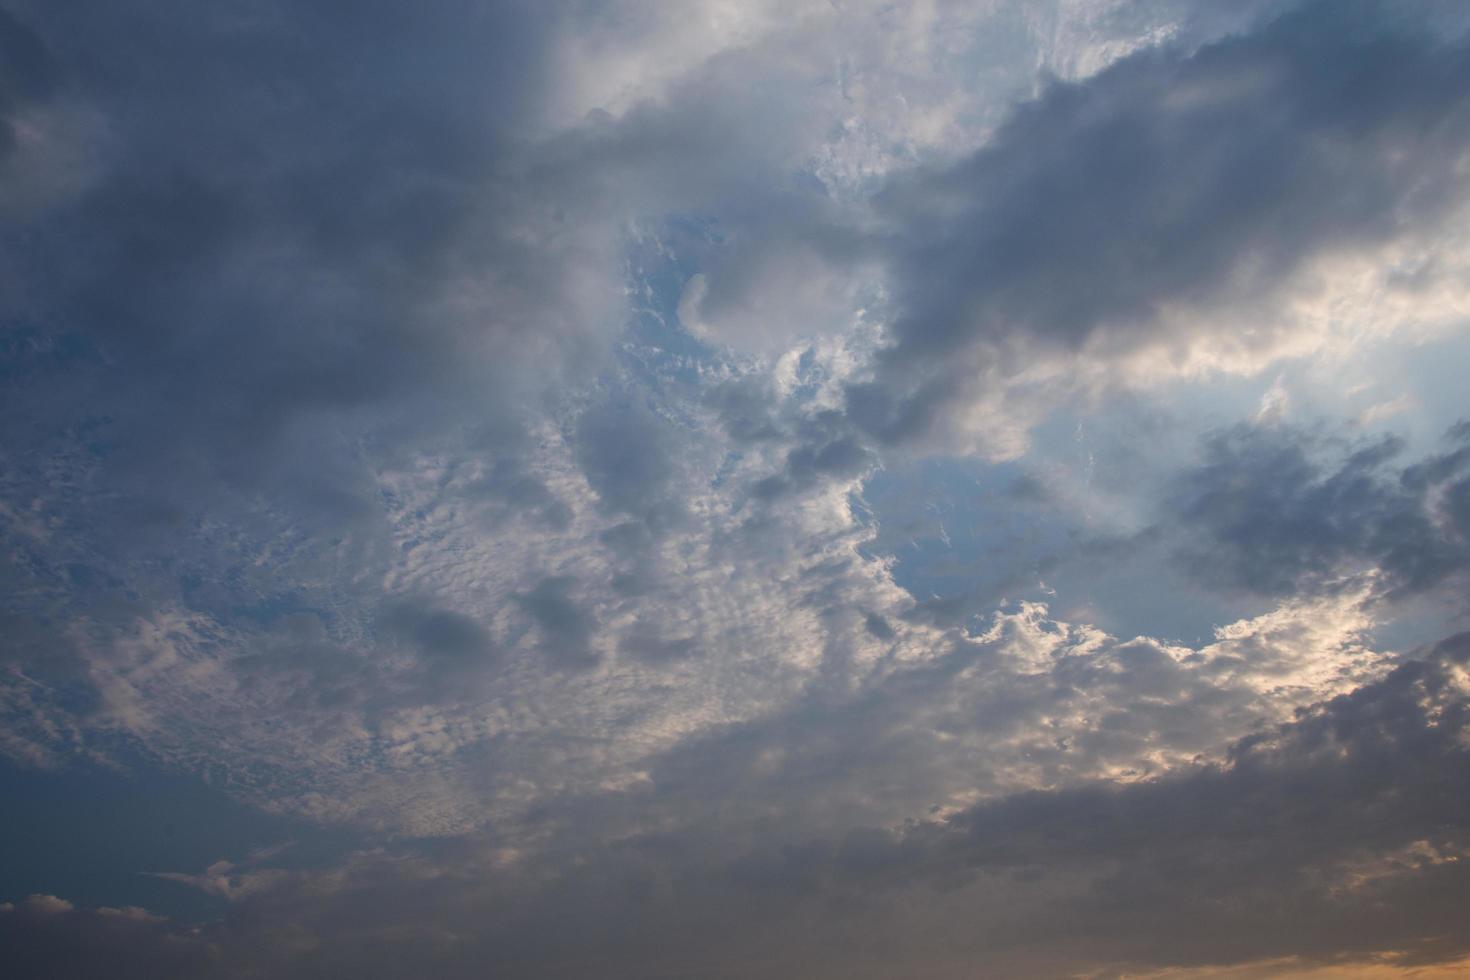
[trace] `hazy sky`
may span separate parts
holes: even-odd
[[[1470,5],[1394,0],[665,0],[0,0],[0,957],[6,977],[542,978],[1392,977],[1470,975]]]

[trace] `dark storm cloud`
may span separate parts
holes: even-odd
[[[1309,433],[1281,426],[1242,426],[1209,439],[1202,464],[1179,479],[1176,488],[1177,519],[1191,543],[1180,556],[1194,575],[1213,584],[1270,595],[1288,595],[1323,587],[1337,577],[1371,568],[1382,572],[1381,591],[1393,599],[1423,592],[1464,575],[1470,565],[1470,436],[1463,424],[1450,431],[1448,451],[1407,466],[1397,461],[1405,446],[1392,436],[1336,451]]]
[[[946,416],[1034,360],[1084,349],[1104,360],[1158,342],[1185,349],[1192,337],[1163,335],[1158,313],[1164,305],[1205,313],[1268,298],[1313,257],[1379,244],[1431,223],[1460,194],[1456,168],[1470,139],[1470,52],[1464,40],[1443,41],[1420,29],[1408,8],[1373,3],[1310,4],[1261,30],[1190,51],[1148,48],[1079,83],[1054,83],[1034,102],[1020,108],[981,151],[951,167],[898,178],[878,202],[892,232],[881,247],[895,282],[891,343],[879,356],[872,379],[848,387],[848,414],[864,431],[883,442],[908,441],[945,426]],[[1268,321],[1232,344],[1269,346],[1277,329]]]

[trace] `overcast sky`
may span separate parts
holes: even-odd
[[[607,0],[0,0],[0,960],[14,977],[524,978],[1431,977],[1470,974],[1470,84],[1470,6],[1456,0]]]

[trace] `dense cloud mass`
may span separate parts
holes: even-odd
[[[543,975],[548,968],[619,976],[676,975],[749,976],[765,970],[773,958],[816,977],[905,968],[904,934],[921,929],[928,957],[915,976],[966,976],[978,969],[1052,974],[1074,957],[1097,963],[1202,963],[1301,957],[1332,961],[1388,949],[1403,964],[1464,956],[1469,944],[1461,926],[1469,844],[1460,817],[1469,800],[1463,774],[1470,721],[1470,640],[1459,634],[1381,679],[1232,744],[1225,760],[1130,784],[1088,782],[1067,789],[1018,793],[947,815],[817,837],[749,841],[708,825],[678,833],[651,829],[576,856],[511,858],[503,850],[455,849],[452,867],[428,857],[363,853],[333,872],[291,873],[211,868],[198,885],[232,891],[243,914],[203,928],[179,929],[135,909],[76,910],[63,900],[39,894],[0,910],[4,929],[31,929],[35,946],[50,942],[65,920],[87,943],[66,958],[99,964],[131,929],[124,953],[195,969],[311,976],[346,970],[361,976],[394,976],[429,961],[444,975]]]
[[[1396,597],[1450,586],[1463,592],[1465,571],[1470,570],[1470,426],[1460,422],[1449,432],[1451,449],[1397,470],[1385,470],[1404,450],[1401,440],[1389,435],[1349,449],[1335,469],[1314,459],[1312,436],[1277,429],[1248,427],[1211,437],[1203,465],[1183,477],[1179,505],[1181,522],[1206,539],[1188,559],[1198,574],[1249,590],[1290,594],[1327,585],[1366,571],[1378,577],[1378,588]]]
[[[1121,0],[731,3],[54,3],[0,0],[0,795],[0,957],[15,976],[775,976],[1391,976],[1470,964],[1470,777],[1470,402],[1470,241],[1470,14],[1455,3]]]
[[[895,180],[879,199],[898,300],[889,343],[876,358],[873,379],[849,386],[848,407],[857,424],[885,442],[924,436],[935,427],[978,428],[972,437],[983,446],[996,421],[985,409],[1009,387],[1062,374],[1062,387],[1123,381],[1112,373],[1158,376],[1207,364],[1238,369],[1266,362],[1300,342],[1292,318],[1275,312],[1312,263],[1380,249],[1396,239],[1435,235],[1440,221],[1457,212],[1459,174],[1470,123],[1470,60],[1463,39],[1445,40],[1351,2],[1328,14],[1320,4],[1287,14],[1262,30],[1187,53],[1167,46],[1123,60],[1080,84],[1056,85],[1019,111],[974,155],[950,166]]]

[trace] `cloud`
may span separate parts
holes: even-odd
[[[1007,414],[1026,425],[1058,398],[1098,383],[1116,387],[1137,367],[1150,380],[1214,365],[1249,371],[1324,343],[1320,336],[1301,343],[1288,310],[1294,290],[1312,289],[1315,264],[1340,256],[1368,256],[1407,237],[1426,235],[1462,203],[1455,172],[1468,140],[1463,38],[1438,38],[1395,8],[1371,4],[1315,4],[1293,11],[1263,29],[1190,49],[1173,44],[1137,52],[1081,82],[1054,84],[1012,116],[978,152],[952,165],[898,176],[877,200],[885,231],[880,248],[892,278],[893,312],[870,378],[848,386],[848,414],[860,429],[885,444],[939,437],[1013,455],[1016,438],[1006,434]]]
[[[568,575],[545,578],[530,591],[518,597],[518,601],[535,622],[543,637],[538,649],[553,663],[563,668],[584,668],[595,666],[596,658],[590,650],[589,642],[594,626],[593,622],[570,596],[577,581]]]
[[[1013,975],[1124,975],[1149,968],[1238,964],[1289,956],[1298,967],[1367,961],[1404,966],[1464,957],[1467,941],[1456,913],[1469,886],[1463,865],[1470,846],[1456,820],[1470,786],[1463,780],[1470,643],[1460,634],[1360,689],[1306,708],[1295,718],[1237,740],[1222,758],[1131,783],[1096,781],[1007,795],[948,812],[886,825],[788,827],[792,835],[730,836],[720,822],[673,830],[652,822],[633,835],[586,849],[571,863],[467,841],[443,854],[360,852],[330,871],[284,873],[237,897],[236,909],[183,947],[206,943],[221,954],[206,976],[230,976],[265,970],[288,976],[345,970],[366,976],[392,976],[413,965],[456,977],[492,965],[512,977],[592,964],[608,976],[642,976],[657,969],[742,977],[763,964],[814,976],[843,976],[860,967],[945,979],[993,969]],[[294,943],[260,942],[290,922]],[[718,807],[742,788],[736,783],[705,807]]]
[[[407,639],[431,662],[455,665],[476,662],[493,663],[498,654],[487,631],[473,619],[448,610],[437,608],[423,599],[405,597],[387,604],[381,620],[387,631]]]
[[[53,91],[56,84],[56,68],[44,43],[29,27],[8,13],[0,15],[0,49],[4,54],[4,73],[0,80],[0,111],[3,115],[3,127],[0,131],[0,152],[7,156],[15,150],[22,137],[11,117],[20,107],[43,99]]]
[[[1459,580],[1470,562],[1470,530],[1464,501],[1470,493],[1470,449],[1465,448],[1463,425],[1451,431],[1448,451],[1410,465],[1395,463],[1405,446],[1393,436],[1337,447],[1308,432],[1278,425],[1246,425],[1215,435],[1207,442],[1201,464],[1178,479],[1175,508],[1188,540],[1181,557],[1193,574],[1219,585],[1276,596],[1326,588],[1342,578],[1371,570],[1382,576],[1377,589],[1390,598],[1403,598]]]
[[[7,952],[7,969],[20,976],[85,976],[102,974],[124,978],[156,976],[160,969],[176,976],[201,976],[213,966],[211,952],[191,933],[176,929],[170,921],[138,907],[81,909],[65,899],[37,893],[18,903],[0,902],[0,940]]]
[[[279,859],[259,841],[136,869],[221,915],[196,925],[147,913],[148,897],[0,896],[0,929],[31,972],[220,976],[477,974],[1043,976],[1291,958],[1433,960],[1467,952],[1449,913],[1461,895],[1465,639],[1425,652],[1402,640],[1412,600],[1459,604],[1470,515],[1463,425],[1439,448],[1291,427],[1311,393],[1221,380],[1311,355],[1320,369],[1345,345],[1460,325],[1467,25],[1446,5],[1248,3],[1223,11],[1189,3],[700,3],[655,15],[639,4],[295,4],[209,9],[170,0],[136,12],[26,2],[0,23],[0,417],[0,750],[19,764],[57,768],[76,758],[218,786],[238,804],[312,823],[349,856]],[[939,483],[985,526],[969,534],[930,500]],[[79,803],[76,833],[118,834]],[[1133,620],[1106,608],[1106,589],[1131,592]],[[1446,397],[1402,385],[1426,414]],[[915,462],[934,448],[975,457]],[[1196,461],[1177,455],[1208,427]]]

